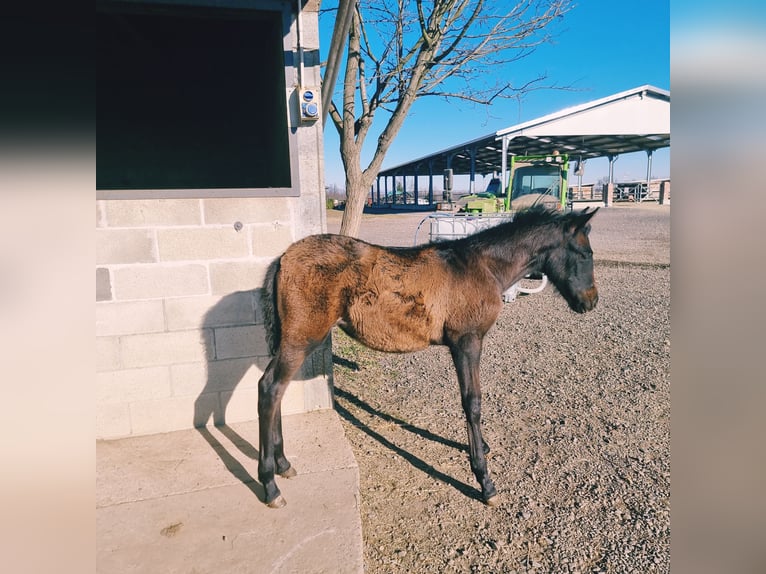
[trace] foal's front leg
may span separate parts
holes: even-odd
[[[481,486],[483,499],[486,504],[493,506],[497,504],[497,492],[487,469],[485,453],[489,452],[489,448],[484,441],[481,432],[481,395],[479,375],[479,366],[482,347],[482,339],[478,334],[470,333],[462,336],[448,345],[455,365],[461,392],[461,399],[467,422],[470,460],[472,470],[477,480]]]

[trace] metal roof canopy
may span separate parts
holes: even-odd
[[[670,146],[670,92],[647,84],[639,87],[573,107],[504,129],[468,142],[380,171],[379,177],[440,174],[450,167],[455,175],[470,174],[472,188],[475,174],[487,175],[496,172],[502,174],[502,181],[506,181],[507,155],[547,155],[555,151],[569,155],[570,160],[608,157],[612,160],[621,154],[643,151],[649,152]]]

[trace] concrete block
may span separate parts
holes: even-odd
[[[96,229],[96,264],[105,264],[146,263],[155,261],[154,231],[147,229]]]
[[[220,425],[224,423],[221,407],[220,393],[204,393],[194,398],[194,402],[193,427],[203,427],[212,424]]]
[[[104,404],[110,404],[129,403],[135,401],[169,397],[171,393],[170,376],[169,367],[152,367],[151,368],[129,369],[116,371],[97,373],[96,378],[96,402],[98,407]]]
[[[232,225],[226,227],[170,229],[158,229],[158,248],[161,261],[202,260],[238,258],[245,257],[249,255],[247,234],[243,231],[236,231]]]
[[[220,397],[223,415],[226,423],[230,423],[246,421],[257,420],[258,416],[258,393],[256,388],[250,388],[246,389],[238,389],[234,391],[226,391],[222,392]]]
[[[105,200],[103,204],[106,222],[109,227],[146,227],[184,225],[201,225],[201,204],[199,199],[147,199],[145,200]]]
[[[332,363],[332,356],[331,343],[325,341],[320,348],[316,350],[310,355],[306,359],[300,368],[298,376],[304,379],[309,379],[319,375],[324,376],[331,367]]]
[[[256,388],[263,371],[262,366],[251,358],[216,360],[203,363],[184,364],[171,366],[171,382],[174,396],[193,395],[225,391],[232,391],[238,388]]]
[[[103,200],[97,200],[95,203],[96,210],[95,214],[96,218],[96,227],[98,228],[107,226],[105,208]]]
[[[126,335],[157,332],[164,331],[165,327],[163,304],[161,300],[148,300],[144,301],[112,302],[96,303],[96,336]]]
[[[232,391],[236,389],[257,389],[258,383],[268,363],[270,358],[241,358],[210,361],[207,368],[208,378],[208,384],[221,391]]]
[[[297,240],[309,235],[322,233],[326,231],[326,219],[324,198],[317,196],[315,197],[304,197],[300,203],[296,208],[295,222],[293,226],[294,230],[293,237]]]
[[[196,398],[192,396],[182,396],[180,397],[172,397],[155,400],[133,402],[129,405],[131,417],[132,434],[137,435],[144,435],[169,432],[177,430],[193,428],[193,424]],[[216,401],[214,396],[204,396],[202,400]]]
[[[305,404],[305,381],[294,381],[290,383],[282,401],[282,416],[291,414],[300,413],[305,411],[304,402]]]
[[[158,265],[138,265],[115,269],[113,273],[113,287],[115,298],[121,300],[146,299],[195,295],[208,294],[208,279],[207,268],[200,264],[190,264],[188,265],[162,266]]]
[[[223,296],[205,296],[165,299],[165,313],[168,330],[184,330],[204,327],[209,328],[231,325],[251,325],[256,323],[255,296],[252,291],[239,291]]]
[[[272,223],[278,221],[288,226],[292,219],[289,201],[284,198],[212,198],[203,200],[203,211],[205,224],[233,224],[238,221],[244,224],[259,223]]]
[[[216,263],[212,261],[209,265],[211,292],[216,295],[225,295],[235,291],[250,290],[261,287],[269,261],[224,262]]]
[[[198,396],[205,390],[207,379],[207,362],[194,362],[174,365],[170,365],[171,387],[173,396]],[[217,388],[212,390],[217,393]]]
[[[332,394],[329,383],[326,377],[319,376],[309,380],[303,381],[304,397],[304,411],[309,411],[333,408],[332,399]]]
[[[281,224],[274,225],[264,225],[254,226],[252,230],[252,250],[253,256],[260,257],[276,257],[282,254],[294,240],[293,232],[291,228]]]
[[[242,422],[257,419],[258,393],[257,388],[238,388],[233,391],[221,391],[221,401],[226,423]],[[304,412],[304,388],[303,381],[293,381],[288,387],[282,402],[282,414],[286,415]]]
[[[97,406],[96,413],[95,429],[96,439],[108,439],[125,437],[131,435],[131,425],[129,408],[127,403],[121,403],[113,404],[105,403]]]
[[[119,339],[116,337],[96,337],[96,372],[119,370],[120,367],[119,350]]]
[[[263,356],[269,355],[269,351],[263,326],[259,325],[253,326],[229,327],[218,328],[214,330],[215,348],[216,352],[215,359],[223,359],[244,357]]]
[[[258,382],[262,374],[262,369],[251,359],[231,359],[212,361],[205,364],[191,364],[175,365],[171,367],[171,377],[174,396],[193,395],[225,391],[232,391],[238,388],[257,388]]]
[[[195,362],[203,362],[213,358],[213,344],[210,330],[193,330],[129,336],[123,336],[120,340],[122,363],[125,368],[143,367]]]
[[[101,267],[96,269],[96,301],[108,301],[112,299],[112,294],[111,279],[109,269]]]

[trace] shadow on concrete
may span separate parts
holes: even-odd
[[[258,448],[226,424],[226,410],[235,390],[251,367],[257,366],[260,371],[264,370],[271,359],[267,356],[250,356],[219,359],[216,347],[216,330],[232,327],[254,326],[259,323],[258,311],[260,304],[261,288],[247,291],[239,291],[228,294],[206,312],[200,328],[209,335],[203,338],[206,349],[206,383],[194,403],[193,425],[218,456],[230,473],[244,484],[261,502],[265,502],[265,494],[261,485],[236,458],[216,437],[207,425],[212,422],[216,430],[229,440],[241,454],[256,461],[259,455]],[[253,350],[267,348],[265,341],[250,341]],[[257,404],[253,404],[253,418],[257,417]]]
[[[265,503],[265,492],[262,486],[213,434],[206,426],[195,428],[217,455],[231,474],[240,481],[257,497],[260,502]],[[244,454],[250,458],[258,459],[258,450],[226,424],[215,427],[225,436]]]
[[[199,328],[208,334],[203,340],[207,357],[206,374],[206,384],[195,401],[193,424],[195,428],[203,427],[212,421],[215,426],[226,425],[226,411],[233,392],[240,383],[249,369],[255,365],[263,372],[271,358],[266,356],[252,356],[219,358],[216,346],[216,332],[229,327],[245,327],[258,325],[257,310],[259,305],[261,288],[247,291],[239,291],[228,294],[207,311]],[[251,341],[252,349],[265,348],[265,341]],[[255,415],[257,411],[257,405],[253,405]]]
[[[444,438],[429,431],[407,423],[391,415],[378,410],[351,393],[336,386],[334,390],[336,399],[335,404],[335,411],[345,420],[393,452],[400,456],[414,467],[433,478],[451,486],[461,493],[470,498],[483,502],[483,498],[480,490],[462,482],[438,470],[422,459],[398,446],[363,422],[352,413],[350,409],[355,408],[361,410],[386,422],[392,423],[421,437],[463,451],[467,451],[467,445]],[[339,360],[354,364],[354,363],[338,357]]]
[[[262,287],[257,289],[233,292],[223,297],[205,313],[200,328],[204,334],[203,339],[207,360],[205,385],[195,400],[193,416],[193,425],[219,457],[229,471],[263,501],[263,492],[259,483],[236,458],[235,453],[229,452],[211,431],[210,423],[239,450],[239,454],[254,460],[258,460],[258,449],[227,425],[226,412],[233,394],[253,365],[261,372],[266,369],[271,359],[265,330],[247,328],[263,324],[263,315],[261,303]],[[325,352],[321,348],[307,358],[303,365],[294,376],[293,381],[308,380],[315,376],[316,367],[314,363],[315,354]],[[233,336],[253,337],[252,333],[262,333],[249,341],[237,341]],[[257,418],[258,401],[252,401],[252,420]],[[227,350],[221,351],[220,339],[227,337]],[[239,334],[233,329],[242,328]]]

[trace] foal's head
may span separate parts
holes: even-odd
[[[544,261],[542,270],[556,287],[574,312],[583,313],[594,309],[598,300],[598,294],[594,278],[593,255],[588,236],[590,229],[589,221],[599,209],[589,212],[587,209],[581,212],[573,212],[560,216],[562,240],[548,255]]]

